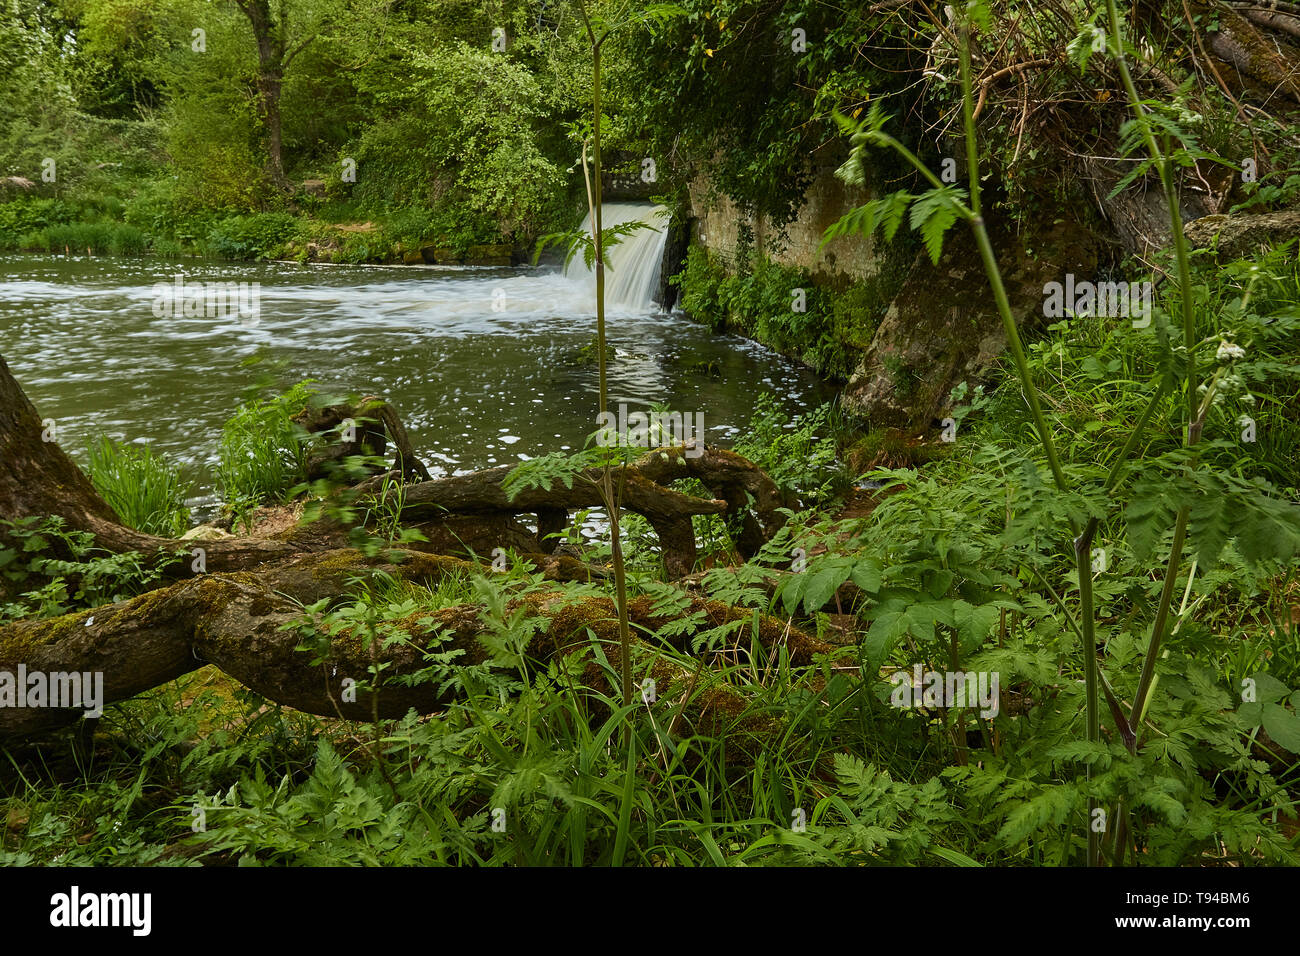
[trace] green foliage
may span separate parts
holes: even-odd
[[[369,724],[308,718],[201,674],[113,708],[105,717],[109,760],[70,789],[34,775],[42,755],[14,756],[22,772],[9,776],[4,863],[169,863],[485,865],[1073,864],[1087,852],[1092,808],[1105,805],[1129,829],[1119,862],[1196,866],[1300,862],[1282,818],[1296,816],[1300,643],[1295,624],[1300,428],[1300,271],[1282,256],[1188,272],[1160,264],[1192,291],[1191,338],[1178,345],[1176,287],[1142,330],[1125,321],[1083,315],[1054,325],[1027,351],[1025,380],[1003,375],[985,395],[955,394],[958,442],[919,469],[880,468],[869,475],[883,491],[868,518],[836,522],[808,508],[794,512],[753,561],[734,560],[721,522],[705,523],[719,561],[697,583],[704,596],[753,611],[722,624],[663,579],[645,521],[624,515],[628,590],[656,608],[628,657],[637,682],[655,674],[660,696],[621,705],[608,631],[559,633],[555,611],[606,596],[608,587],[547,580],[520,559],[506,571],[413,585],[363,573],[349,591],[312,604],[288,627],[323,670],[339,642],[355,642],[375,655],[354,686],[380,698],[396,684],[376,652],[399,643],[425,656],[413,683],[448,699],[443,713]],[[464,2],[407,4],[340,18],[338,4],[285,8],[291,40],[327,22],[287,74],[283,105],[290,172],[325,179],[328,201],[302,201],[318,219],[273,210],[288,201],[266,182],[263,123],[243,86],[255,58],[237,9],[210,9],[210,58],[188,55],[185,36],[134,4],[89,4],[83,13],[22,1],[5,8],[0,53],[15,92],[0,108],[0,160],[18,174],[93,127],[78,105],[118,117],[162,98],[169,179],[95,197],[28,195],[0,204],[0,234],[11,247],[112,251],[165,241],[238,258],[279,255],[290,241],[334,235],[343,259],[381,257],[392,242],[454,245],[568,225],[572,211],[559,172],[592,124],[573,123],[588,93],[580,32],[523,6],[501,11],[513,41],[505,53],[481,49],[497,14]],[[892,50],[865,56],[858,15],[811,3],[689,2],[611,37],[610,143],[707,155],[704,167],[743,210],[785,221],[802,195],[810,149],[828,138],[835,109],[852,116],[889,89]],[[887,297],[876,285],[830,290],[748,248],[728,267],[695,248],[681,282],[684,307],[701,320],[760,338],[837,376],[869,340]],[[0,553],[4,619],[52,615],[117,599],[158,580],[157,561],[98,552],[53,517],[6,523]],[[313,394],[307,382],[278,397],[245,401],[222,434],[220,482],[236,512],[301,490],[307,446],[291,418]],[[789,421],[767,400],[737,447],[807,505],[830,506],[848,476],[835,462],[836,420],[828,408]],[[932,259],[976,197],[935,182],[901,189],[851,211],[829,234],[916,232]],[[148,453],[100,446],[97,485],[122,495],[135,523],[176,521],[176,475]],[[370,556],[413,538],[399,523],[404,489],[390,478],[364,498],[325,482],[307,489]],[[999,676],[995,712],[950,701],[904,706],[892,698],[915,667]],[[573,484],[640,451],[597,447],[528,461],[510,472],[505,490]],[[1196,121],[1177,103],[1123,129],[1127,147],[1157,134],[1174,165],[1197,158]],[[796,667],[783,639],[765,647],[759,614],[831,640],[834,650]],[[848,182],[868,186],[865,146],[898,146],[876,110],[852,127]],[[1194,448],[1179,433],[1189,355],[1204,372],[1192,397],[1204,424]],[[476,617],[485,630],[471,663],[441,623]],[[564,543],[596,567],[614,557],[609,542],[584,542],[580,514]],[[1145,663],[1158,679],[1131,740],[1125,710],[1140,694]],[[1096,522],[1093,573],[1072,556],[1074,532]],[[1183,514],[1188,537],[1168,589],[1160,579]],[[374,216],[380,230],[339,239],[328,223]],[[1061,484],[1029,448],[1053,434]],[[1256,193],[1259,204],[1285,201],[1293,185],[1279,175]],[[811,43],[800,58],[772,46],[799,27]],[[1104,693],[1108,720],[1091,740],[1086,716]],[[337,176],[342,157],[360,158],[356,189]],[[1015,173],[1016,135],[990,149]],[[885,36],[931,44],[888,16]],[[1045,395],[1050,433],[1024,396]],[[953,107],[952,90],[938,89],[925,109]],[[1077,67],[1097,69],[1082,43],[1071,44]],[[361,457],[341,464],[354,477],[375,465]],[[862,453],[893,453],[878,437]]]
[[[366,173],[358,180],[358,196],[371,203],[434,204],[500,221],[500,234],[509,236],[536,223],[559,184],[559,170],[538,145],[541,91],[535,77],[525,68],[504,57],[465,44],[433,54],[418,50],[404,51],[403,80],[394,86],[389,77],[375,77],[374,85],[365,88],[383,112],[386,121],[369,126],[356,143],[357,166]],[[500,110],[500,103],[510,103],[509,111]]]
[[[159,556],[153,561],[135,552],[112,553],[94,546],[93,534],[68,529],[60,516],[0,519],[0,622],[35,617],[51,617],[126,599],[158,582],[166,566],[179,558]]]
[[[790,420],[773,395],[765,393],[760,396],[748,427],[735,443],[733,450],[760,466],[777,484],[784,494],[800,501],[803,507],[823,505],[846,490],[848,479],[837,459],[837,438],[831,405],[826,405]]]
[[[66,224],[77,215],[77,208],[63,199],[47,197],[19,196],[0,204],[0,241],[11,249],[19,237],[53,226]]]
[[[126,525],[142,532],[163,537],[178,537],[189,528],[190,512],[185,501],[192,487],[182,479],[180,468],[152,451],[148,446],[118,443],[105,436],[91,447],[87,472],[96,489]]]
[[[785,353],[800,357],[825,377],[846,380],[854,370],[857,352],[868,344],[883,313],[887,297],[883,286],[861,281],[841,291],[819,285],[807,271],[780,266],[758,255],[743,269],[727,269],[716,255],[699,245],[691,245],[684,271],[670,281],[682,288],[680,306],[691,317],[717,330],[732,329]]]
[[[812,176],[807,156],[833,136],[832,109],[852,110],[863,104],[875,86],[889,86],[901,72],[903,51],[874,48],[869,59],[858,50],[868,22],[862,11],[830,7],[808,0],[761,4],[748,0],[685,0],[682,14],[660,24],[629,32],[611,51],[611,94],[630,127],[644,137],[644,155],[689,155],[717,189],[745,211],[768,216],[778,228],[793,218]]]
[[[1213,387],[1198,455],[1204,464],[1238,478],[1260,478],[1293,494],[1300,474],[1300,424],[1294,411],[1300,401],[1300,350],[1297,346],[1297,305],[1300,300],[1300,271],[1283,250],[1249,261],[1204,264],[1195,270],[1191,287],[1198,316],[1198,363],[1207,373],[1207,386]],[[1094,316],[1079,316],[1051,325],[1041,340],[1029,346],[1029,363],[1039,387],[1059,395],[1056,411],[1063,454],[1076,460],[1107,460],[1111,449],[1126,438],[1126,423],[1135,420],[1152,395],[1148,378],[1154,370],[1167,366],[1167,323],[1178,302],[1172,291],[1154,306],[1153,329],[1133,329],[1130,321]],[[1032,425],[1022,400],[1008,390],[992,394],[990,413],[1009,440],[1032,441]],[[1177,470],[1178,433],[1169,430],[1153,432],[1143,446],[1159,469]],[[1243,415],[1254,421],[1254,441],[1243,440]]]
[[[291,419],[303,409],[315,392],[309,380],[298,383],[284,393],[268,399],[254,399],[241,404],[233,417],[223,426],[217,471],[217,479],[224,503],[238,513],[263,502],[281,500],[296,485],[305,479],[307,449],[305,431]]]
[[[292,215],[281,213],[259,213],[250,215],[230,217],[217,222],[207,234],[205,242],[208,249],[214,255],[229,259],[265,259],[282,257],[285,243],[296,235],[299,227],[298,221]]]

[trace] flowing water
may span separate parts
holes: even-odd
[[[639,226],[627,234],[615,237],[615,243],[606,253],[606,305],[644,311],[652,310],[659,280],[669,221],[669,211],[666,207],[635,203],[606,203],[601,206],[602,232],[621,226]],[[577,255],[569,264],[565,274],[583,282],[593,303],[595,292],[595,275],[583,256]],[[592,217],[588,214],[581,228],[588,236],[592,236]]]
[[[84,464],[87,445],[100,434],[149,445],[188,466],[203,513],[213,505],[213,473],[222,423],[234,412],[244,391],[273,370],[280,385],[313,378],[324,391],[383,395],[401,414],[417,452],[435,474],[460,472],[580,447],[596,427],[597,385],[594,302],[586,275],[534,268],[388,267],[61,257],[0,256],[0,352],[42,417],[57,421],[59,442]],[[725,445],[748,421],[760,393],[773,393],[792,414],[828,402],[833,391],[800,365],[736,336],[718,336],[680,316],[658,312],[650,302],[658,261],[630,238],[614,255],[614,272],[629,277],[608,311],[608,339],[617,352],[608,369],[610,406],[646,410],[652,402],[703,415],[707,440]],[[157,284],[174,287],[178,276],[186,289],[198,283],[257,283],[260,312],[254,323],[247,316],[166,314]]]

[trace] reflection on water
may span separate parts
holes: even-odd
[[[89,441],[101,433],[151,445],[190,466],[199,489],[210,494],[220,428],[267,366],[244,362],[258,356],[283,362],[281,383],[314,378],[325,391],[377,394],[396,405],[417,451],[436,474],[473,469],[580,446],[595,426],[598,369],[579,354],[595,337],[594,305],[584,283],[544,270],[205,263],[152,260],[0,256],[0,350],[43,418],[57,419],[61,444],[81,460]],[[820,405],[832,394],[809,370],[736,336],[719,336],[678,316],[612,309],[607,334],[617,353],[608,370],[610,404],[642,408],[659,401],[679,410],[703,413],[708,440],[723,443],[747,422],[760,393],[775,392],[792,412]],[[252,328],[230,318],[154,316],[154,284],[173,283],[178,273],[188,282],[260,282],[260,321]]]

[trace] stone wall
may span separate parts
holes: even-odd
[[[694,240],[734,266],[743,226],[752,229],[754,246],[780,265],[807,269],[823,285],[842,291],[852,282],[866,288],[879,305],[870,341],[842,340],[850,373],[843,395],[843,409],[851,417],[874,426],[924,431],[942,417],[954,385],[979,381],[1000,357],[1007,343],[978,251],[964,222],[956,224],[947,237],[941,262],[936,266],[917,244],[860,236],[838,239],[821,249],[824,229],[869,197],[839,181],[828,167],[818,171],[793,222],[782,233],[762,218],[748,217],[726,198],[710,197],[707,181],[697,180],[690,185]],[[1064,216],[1047,218],[1053,225],[1036,224],[1031,237],[1001,223],[995,213],[985,215],[1015,317],[1031,329],[1042,314],[1043,285],[1067,272],[1088,277],[1098,269],[1098,241],[1086,228]]]
[[[689,184],[691,215],[696,220],[695,239],[725,260],[734,262],[741,239],[741,228],[746,225],[753,233],[755,247],[766,252],[769,258],[782,265],[802,268],[826,278],[846,277],[852,280],[872,279],[878,274],[874,239],[859,236],[837,239],[823,250],[820,248],[824,231],[850,209],[865,202],[868,197],[862,190],[850,187],[834,176],[834,167],[828,166],[818,170],[795,219],[781,230],[774,227],[764,216],[754,217],[746,215],[724,196],[709,197],[709,181],[699,177]]]

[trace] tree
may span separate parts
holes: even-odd
[[[272,182],[282,189],[286,184],[284,172],[281,103],[285,74],[296,57],[314,41],[329,22],[333,11],[326,11],[314,22],[309,23],[293,41],[289,39],[290,27],[289,4],[280,3],[273,14],[269,0],[233,0],[236,5],[249,21],[256,45],[258,66],[256,81],[260,115],[265,127],[268,169]]]

